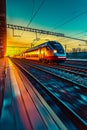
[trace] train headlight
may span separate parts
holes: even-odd
[[[57,50],[54,50],[54,53],[57,53]]]

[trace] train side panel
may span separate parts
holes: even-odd
[[[36,50],[25,53],[25,58],[31,60],[37,60],[35,61],[39,60],[39,54],[38,49]]]
[[[31,60],[39,61],[43,61],[43,62],[52,60],[53,56],[53,55],[52,51],[48,48],[47,47],[44,47],[40,48],[36,50],[35,50],[25,53],[25,58]]]
[[[40,52],[39,55],[39,60],[45,62],[49,61],[50,59],[51,61],[51,58],[53,55],[52,51],[47,47],[42,47],[44,48],[40,48],[39,51]]]

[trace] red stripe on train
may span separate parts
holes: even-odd
[[[54,56],[45,56],[45,59],[50,60],[66,60],[66,57],[62,57]]]

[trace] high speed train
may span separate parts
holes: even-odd
[[[66,59],[66,52],[65,52],[63,47],[59,42],[53,41],[49,41],[47,42],[46,42],[37,46],[31,48],[24,52],[24,58],[31,60],[33,60],[47,63],[50,62],[64,62]]]

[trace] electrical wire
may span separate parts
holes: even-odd
[[[42,0],[42,1],[39,6],[35,13],[33,14],[29,22],[26,27],[29,27],[33,20],[36,16],[42,6],[45,2],[47,0]],[[21,33],[21,37],[23,35],[24,31]]]
[[[35,0],[32,0],[33,5],[32,10],[30,21],[31,21],[32,18],[34,14],[35,2]],[[21,37],[23,35],[24,31],[23,30],[20,36]]]
[[[64,25],[69,23],[73,21],[77,18],[80,17],[80,16],[85,14],[86,12],[87,14],[87,10],[86,10],[82,12],[81,12],[78,14],[67,20],[63,23],[59,25],[56,27],[53,28],[56,29],[63,26]]]
[[[73,14],[76,14],[80,11],[78,10],[81,10],[81,8],[76,11],[73,11]],[[55,27],[50,31],[52,31],[57,27]],[[74,15],[73,18],[75,17]],[[56,25],[58,22],[55,24]],[[72,19],[71,17],[70,19]],[[82,13],[83,12],[81,12],[81,13]],[[76,16],[77,16],[78,15],[76,15]],[[67,18],[67,17],[66,16],[66,18]],[[68,21],[68,20],[67,19],[67,21]],[[42,35],[42,37],[43,37],[43,36]]]

